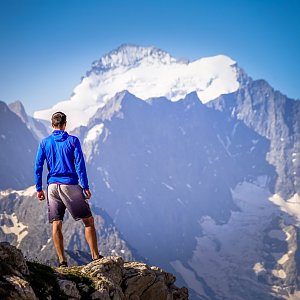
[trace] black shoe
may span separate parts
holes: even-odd
[[[105,257],[101,255],[98,256],[100,257],[93,259],[92,260],[92,261],[96,261]]]
[[[58,267],[68,267],[68,263],[66,261],[62,261],[61,264],[60,262]]]

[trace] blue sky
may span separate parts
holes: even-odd
[[[229,55],[254,79],[264,78],[276,89],[292,98],[300,99],[300,1],[294,0],[181,0],[139,0],[80,0],[0,0],[0,100],[9,103],[20,99],[30,115],[36,110],[47,108],[60,101],[68,99],[74,88],[89,69],[93,61],[124,43],[130,43],[146,46],[153,45],[166,51],[178,59],[183,57],[193,60],[206,56],[221,54]]]

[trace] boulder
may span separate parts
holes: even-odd
[[[0,243],[0,299],[12,300],[17,299],[31,300],[42,299],[90,299],[113,300],[171,300],[173,299],[184,300],[188,299],[188,290],[185,288],[179,288],[174,285],[176,278],[172,274],[168,273],[157,267],[152,267],[140,262],[125,262],[121,257],[115,256],[109,256],[92,262],[87,265],[63,268],[53,268],[34,262],[26,262],[22,252],[8,243]]]

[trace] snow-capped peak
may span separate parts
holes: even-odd
[[[159,61],[165,64],[175,63],[176,59],[172,57],[169,53],[154,47],[144,47],[131,44],[123,44],[123,45],[100,58],[98,61],[93,62],[91,72],[97,73],[106,71],[121,67],[136,67],[141,61],[150,63],[152,62]]]
[[[41,119],[50,120],[52,114],[56,111],[64,111],[68,116],[68,129],[71,130],[81,125],[87,125],[90,118],[95,114],[98,109],[103,107],[119,92],[126,90],[137,97],[144,100],[157,97],[166,97],[172,101],[176,101],[184,98],[188,94],[195,91],[202,102],[205,103],[216,98],[222,94],[230,93],[235,91],[239,88],[238,75],[238,69],[235,62],[229,57],[222,55],[198,59],[192,62],[177,60],[168,53],[154,47],[144,47],[126,44],[104,56],[98,61],[93,63],[91,69],[74,90],[73,94],[69,100],[58,103],[51,108],[46,110],[35,112],[34,117]]]

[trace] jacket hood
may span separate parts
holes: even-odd
[[[65,141],[68,137],[69,136],[67,132],[62,130],[54,130],[52,134],[52,138],[53,137],[55,141],[60,142],[61,142]]]

